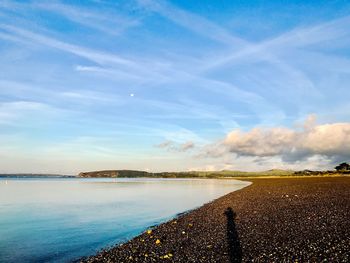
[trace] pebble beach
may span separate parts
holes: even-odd
[[[232,262],[350,262],[350,177],[261,178],[244,179],[253,182],[250,186],[231,193],[151,229],[129,241],[101,251],[96,255],[80,260],[83,262]]]

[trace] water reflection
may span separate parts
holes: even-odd
[[[230,192],[245,187],[248,183],[234,180],[148,179],[42,179],[0,179],[0,262],[14,262],[33,261],[37,262],[52,261],[63,262],[91,254],[103,247],[127,240],[141,232],[147,227],[168,219],[179,213],[199,206],[204,203]]]

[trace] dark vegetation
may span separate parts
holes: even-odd
[[[336,170],[339,171],[349,171],[350,173],[350,165],[347,163],[344,162],[335,167]]]
[[[263,172],[254,172],[232,171],[225,170],[221,171],[200,171],[178,172],[165,172],[153,173],[144,171],[126,170],[105,170],[103,171],[83,172],[79,174],[79,177],[110,177],[115,178],[142,177],[165,178],[211,178],[240,177],[261,176],[284,175],[291,175],[295,172],[284,170],[271,170]]]
[[[317,171],[307,170],[299,171],[285,170],[281,170],[275,169],[266,171],[258,172],[230,171],[231,170],[215,171],[199,171],[177,172],[165,172],[153,173],[144,171],[128,170],[110,170],[87,172],[82,172],[77,176],[87,178],[93,177],[102,178],[102,177],[119,178],[139,177],[162,178],[219,178],[242,177],[255,177],[278,176],[318,176],[337,175],[341,174],[343,175],[350,174],[350,165],[344,163],[337,166],[335,171]]]

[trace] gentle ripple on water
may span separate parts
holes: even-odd
[[[66,262],[95,253],[101,248],[125,241],[142,232],[148,227],[169,219],[179,213],[199,206],[222,195],[246,187],[250,183],[234,180],[194,179],[94,179],[66,179],[40,178],[30,179],[15,178],[11,179],[0,178],[0,262]]]

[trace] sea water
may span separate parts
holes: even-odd
[[[250,183],[236,180],[194,179],[137,179],[125,178],[113,179],[43,178],[0,178],[0,262],[69,262],[95,253],[105,247],[124,242],[141,233],[147,228],[170,219],[179,213],[192,209],[230,192],[243,188]]]

